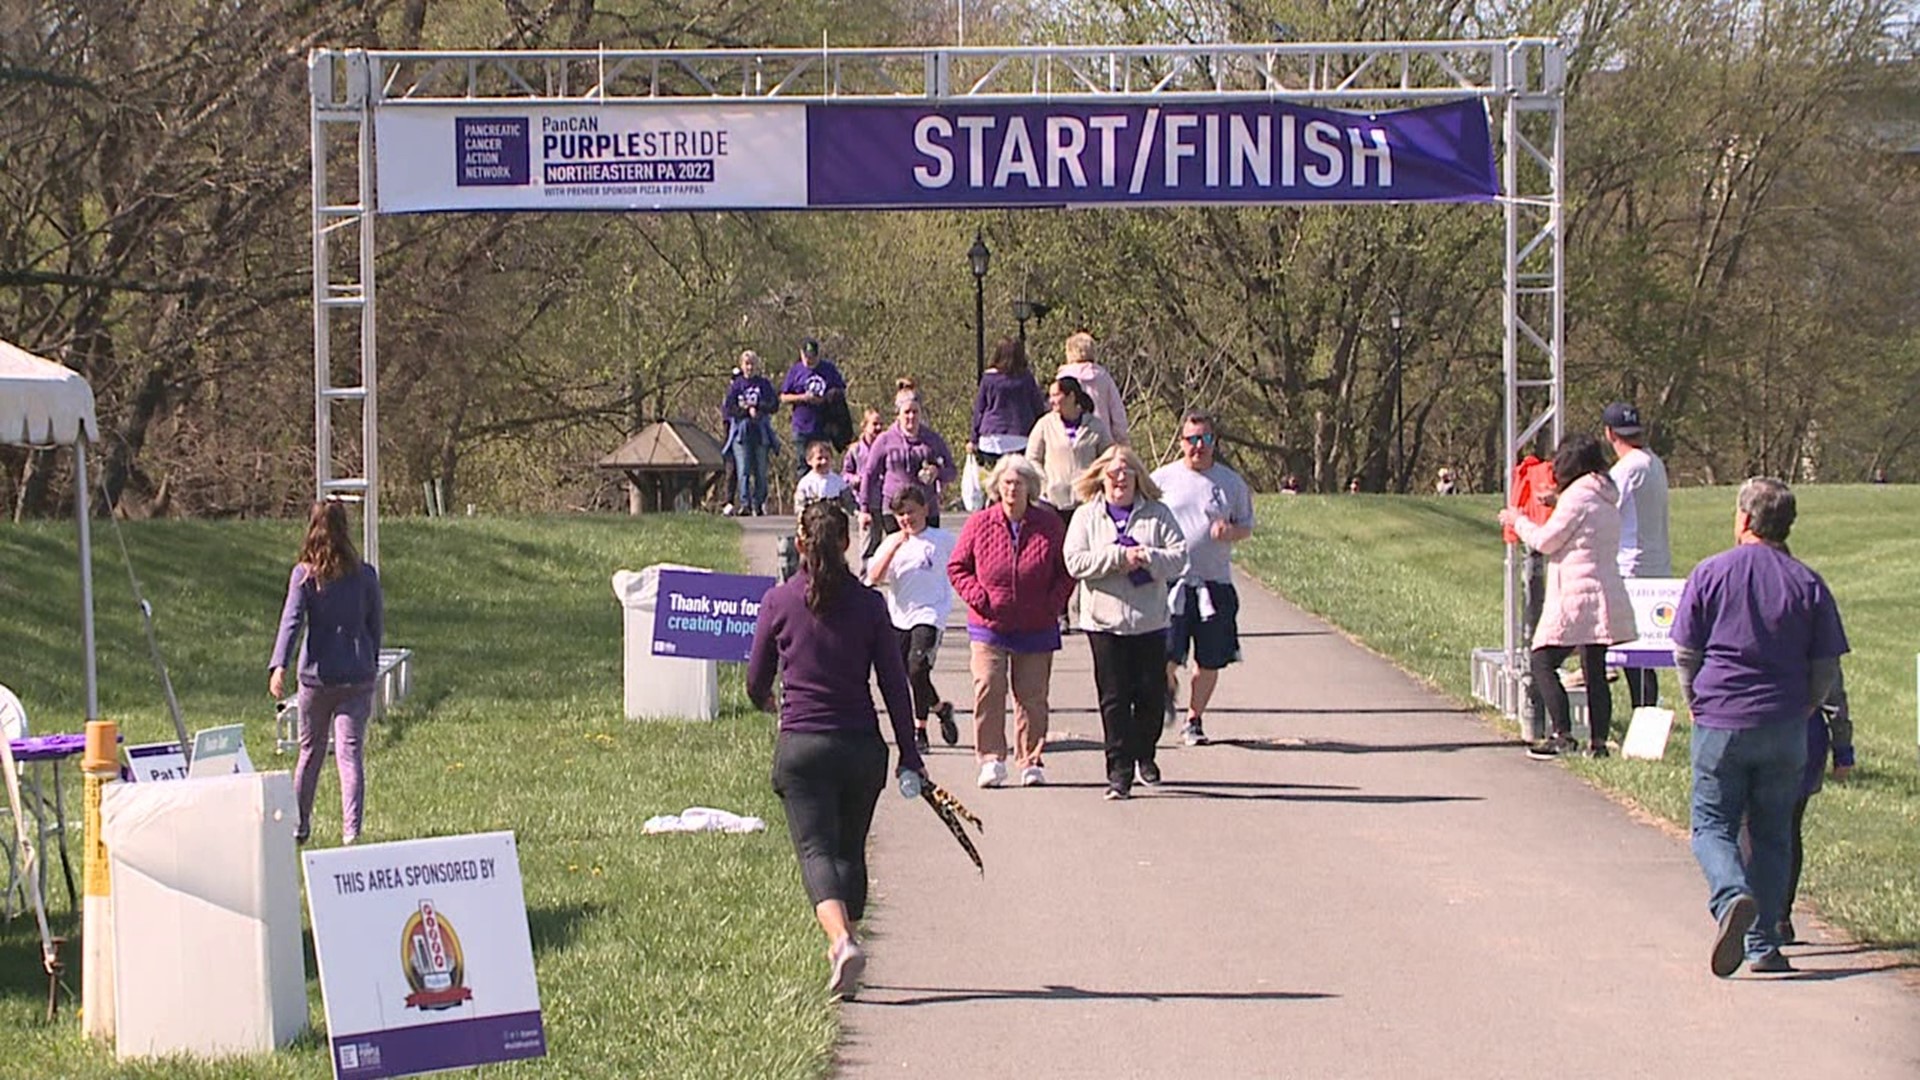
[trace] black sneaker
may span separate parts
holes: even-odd
[[[1130,799],[1130,787],[1117,783],[1110,783],[1104,795],[1104,799],[1111,801],[1123,801]]]
[[[957,745],[959,734],[957,725],[953,718],[953,707],[951,703],[942,701],[935,707],[934,711],[938,720],[940,735],[944,743],[949,746]]]
[[[1196,719],[1190,719],[1181,730],[1181,740],[1185,746],[1198,746],[1207,745],[1209,741],[1200,721]]]
[[[1605,759],[1609,757],[1609,750],[1604,744],[1590,746],[1583,751],[1583,756],[1589,759]]]
[[[1155,761],[1142,761],[1137,764],[1137,770],[1140,781],[1149,786],[1156,786],[1162,783],[1162,772]]]
[[[1790,973],[1795,970],[1787,958],[1777,949],[1773,949],[1748,961],[1749,971],[1756,973]]]
[[[927,730],[923,727],[916,727],[914,733],[914,739],[916,750],[923,755],[929,752],[930,746]]]
[[[1744,936],[1757,920],[1757,903],[1751,895],[1739,894],[1730,902],[1719,917],[1718,930],[1710,958],[1710,967],[1713,974],[1721,978],[1728,978],[1737,971],[1744,959]]]
[[[1536,760],[1551,760],[1574,749],[1574,743],[1570,736],[1562,735],[1554,735],[1529,745],[1527,752],[1528,756]]]

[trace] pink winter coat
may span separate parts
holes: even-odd
[[[1616,564],[1621,532],[1621,517],[1616,504],[1617,490],[1605,473],[1590,473],[1560,492],[1550,518],[1542,525],[1521,517],[1513,525],[1519,539],[1548,558],[1543,610],[1531,643],[1533,648],[1601,644],[1616,645],[1634,640],[1637,634],[1630,600]]]

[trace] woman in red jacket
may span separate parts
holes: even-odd
[[[1074,585],[1063,559],[1064,523],[1059,515],[1036,505],[1044,482],[1039,470],[1022,454],[1003,455],[986,480],[991,504],[966,520],[947,569],[956,593],[967,605],[973,683],[976,755],[980,765],[979,787],[999,787],[1008,780],[1005,708],[1009,688],[1015,703],[1014,759],[1023,787],[1045,784],[1041,755],[1048,728],[1048,692],[1053,656],[1061,647],[1059,619]]]

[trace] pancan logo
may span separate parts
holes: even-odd
[[[401,940],[401,963],[412,992],[405,1000],[406,1006],[429,1011],[454,1007],[472,998],[472,991],[464,986],[465,964],[460,942],[451,924],[434,906],[431,900],[422,900],[404,927]]]

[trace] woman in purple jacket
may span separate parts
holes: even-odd
[[[970,437],[966,449],[985,468],[991,468],[1004,453],[1026,453],[1029,434],[1039,416],[1047,411],[1047,404],[1031,370],[1024,343],[1014,339],[1003,338],[996,344],[991,363],[980,380],[973,408]]]
[[[298,663],[298,753],[296,771],[299,818],[295,838],[303,844],[310,836],[311,814],[325,754],[324,724],[330,724],[341,788],[343,844],[354,844],[362,830],[364,797],[363,744],[366,726],[371,716],[383,629],[383,596],[376,568],[359,559],[349,537],[344,504],[336,499],[313,503],[304,542],[291,574],[270,665],[269,691],[276,701],[283,697],[285,673],[293,658],[294,645],[303,623],[306,627]]]
[[[887,753],[872,700],[868,672],[877,677],[899,750],[898,781],[903,798],[918,798],[925,781],[923,760],[915,746],[909,682],[884,598],[855,579],[847,564],[851,525],[839,504],[818,501],[802,513],[798,537],[802,568],[792,577],[767,592],[761,606],[747,672],[747,691],[756,708],[771,712],[776,672],[782,684],[772,780],[782,801],[805,887],[829,944],[829,996],[838,1001],[855,995],[866,958],[855,935],[867,896],[866,844],[874,811],[886,778]]]
[[[882,513],[900,492],[911,487],[921,491],[929,508],[928,527],[940,527],[941,486],[957,479],[959,471],[944,439],[921,421],[921,401],[912,379],[897,379],[895,401],[897,422],[876,438],[868,454],[859,493],[860,521],[868,536],[863,558],[871,558],[884,535],[899,531],[899,523],[891,513]]]

